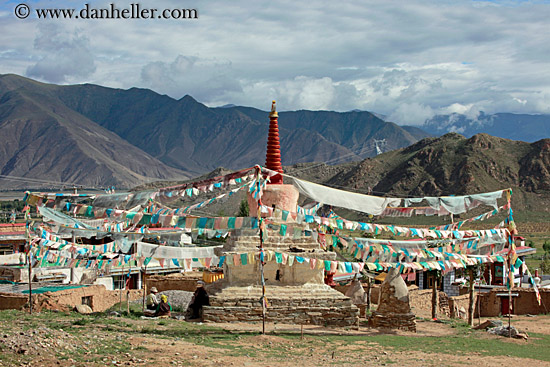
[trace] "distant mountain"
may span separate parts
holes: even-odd
[[[130,187],[140,183],[161,179],[172,179],[189,177],[183,172],[168,166],[104,128],[69,108],[56,96],[58,88],[19,77],[11,76],[0,76],[0,134],[2,141],[0,148],[0,174],[31,179],[82,184],[91,187],[102,187],[113,185],[117,187]],[[0,177],[0,187],[5,189],[46,187],[59,185],[18,181]]]
[[[2,75],[0,79],[0,106],[4,130],[2,136],[10,140],[10,150],[5,148],[0,160],[1,174],[40,176],[63,181],[81,179],[87,174],[84,182],[105,183],[126,181],[129,186],[145,177],[165,178],[181,175],[192,176],[199,175],[221,166],[236,169],[264,163],[269,120],[268,112],[252,108],[227,105],[219,108],[209,108],[187,95],[179,100],[144,89],[135,88],[123,90],[91,85],[60,86],[40,83],[15,75]],[[384,151],[407,146],[429,135],[418,128],[403,128],[391,122],[386,122],[367,112],[294,111],[280,113],[279,118],[283,165],[301,162],[324,161],[334,163],[359,160],[376,154],[376,144]],[[31,140],[49,144],[40,155],[26,153],[27,165],[13,164],[21,161],[21,154],[32,148]],[[24,122],[35,128],[28,143],[20,139]],[[62,152],[69,154],[70,159],[58,160]],[[29,115],[29,104],[38,111]],[[88,164],[72,165],[85,159]],[[129,175],[118,173],[118,166]],[[110,167],[103,172],[99,167]],[[40,169],[44,165],[49,169]]]
[[[299,110],[295,111],[279,112],[279,126],[282,131],[293,131],[301,129],[318,134],[326,140],[344,148],[345,155],[337,154],[342,158],[336,162],[346,162],[376,155],[376,140],[385,140],[383,152],[407,146],[421,139],[430,135],[418,128],[407,129],[390,122],[383,121],[370,112],[362,111],[343,112]],[[235,107],[234,110],[246,115],[255,120],[266,119],[267,112],[248,107]],[[316,161],[307,155],[301,159],[289,159],[283,155],[283,164],[291,164],[298,162]],[[282,143],[283,154],[289,148]],[[318,149],[327,149],[322,146]],[[302,149],[305,153],[307,150]]]
[[[456,132],[468,137],[472,136],[479,133],[483,133],[504,138],[532,142],[545,138],[550,138],[550,115],[535,115],[523,114],[501,113],[487,115],[481,112],[477,118],[473,119],[461,114],[439,115],[425,122],[421,128],[439,136],[449,132]]]
[[[123,91],[88,85],[64,87],[60,92],[60,98],[70,107],[125,139],[167,164],[195,174],[201,174],[220,166],[235,169],[264,163],[269,119],[268,112],[252,108],[227,106],[210,109],[187,95],[178,101],[148,90],[134,89]],[[395,124],[382,121],[368,112],[354,113],[343,113],[320,111],[279,112],[279,122],[283,164],[323,160],[337,162],[356,160],[375,155],[374,139],[388,139],[386,150],[406,146],[428,135],[418,130],[413,134]]]
[[[432,196],[469,194],[493,191],[510,187],[514,189],[514,206],[541,212],[550,212],[550,138],[531,143],[511,140],[480,134],[467,138],[455,133],[450,133],[441,137],[424,139],[408,147],[385,153],[359,162],[330,167],[317,165],[299,165],[286,168],[287,173],[336,187],[344,187],[364,193],[370,191],[377,195],[408,196]]]

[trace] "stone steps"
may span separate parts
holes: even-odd
[[[276,235],[270,235],[264,242],[264,244],[289,243],[313,243],[318,244],[311,236],[302,236],[295,238],[292,236],[283,237]],[[259,243],[259,235],[251,236],[242,236],[236,235],[238,236],[231,236],[230,238],[232,242],[250,242]]]
[[[298,324],[331,325],[338,326],[346,326],[355,325],[358,320],[359,312],[356,306],[352,305],[347,308],[334,309],[323,307],[305,307],[301,308],[283,307],[277,307],[271,306],[266,309],[266,321],[271,322],[280,322]],[[258,322],[262,321],[262,307],[218,307],[206,306],[203,310],[203,317],[205,322],[236,322],[240,321],[251,322]]]
[[[268,299],[268,306],[266,309],[266,321],[302,324],[329,325],[347,326],[356,324],[359,316],[359,309],[350,302],[333,305],[317,301],[317,304],[299,305],[287,302],[284,304],[277,304]],[[262,320],[262,307],[260,302],[258,300],[250,304],[242,303],[238,305],[217,305],[205,306],[203,309],[203,317],[206,322],[234,322],[238,321],[251,322],[258,322]]]
[[[293,307],[302,307],[319,306],[331,308],[338,307],[345,307],[352,304],[349,298],[327,286],[321,285],[311,285],[313,286],[293,287],[276,286],[266,287],[265,295],[269,303],[273,305]],[[240,306],[247,307],[253,306],[259,304],[262,294],[261,287],[257,286],[251,287],[228,287],[215,294],[211,295],[210,302],[212,306],[227,307],[236,307]]]
[[[306,285],[302,287],[296,286],[266,286],[266,290],[265,293],[270,295],[273,297],[289,297],[293,298],[314,297],[337,298],[350,299],[341,293],[327,286],[319,284],[319,285],[314,284],[312,285]],[[214,297],[232,299],[230,298],[249,297],[260,297],[262,293],[261,286],[238,287],[227,287],[212,295]]]

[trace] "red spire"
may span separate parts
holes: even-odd
[[[280,143],[279,138],[278,119],[278,115],[276,111],[276,103],[277,102],[273,101],[270,116],[270,123],[267,144],[266,162],[265,164],[266,168],[276,171],[280,173],[283,173],[281,162]],[[283,179],[282,175],[276,175],[271,178],[271,184],[283,184]]]

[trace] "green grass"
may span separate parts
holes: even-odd
[[[472,353],[478,353],[485,356],[496,356],[507,355],[520,358],[531,358],[544,361],[550,361],[550,336],[541,334],[530,334],[530,339],[528,343],[516,343],[504,338],[487,338],[484,331],[469,331],[463,334],[441,337],[427,337],[384,334],[365,337],[361,336],[307,336],[311,343],[321,343],[327,346],[327,352],[337,351],[339,345],[353,345],[358,347],[345,352],[352,354],[361,354],[367,341],[370,344],[374,343],[383,350],[408,351],[417,351],[425,353],[458,354],[466,355]],[[296,341],[296,348],[306,348],[308,344],[299,340],[300,335],[284,335],[284,337]]]

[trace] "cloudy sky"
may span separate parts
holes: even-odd
[[[33,10],[43,8],[75,8],[78,12],[88,2],[92,8],[108,7],[111,2],[119,9],[128,8],[133,1],[123,0],[7,0],[0,5],[0,74],[13,73],[56,84],[92,83],[117,88],[144,87],[178,99],[187,94],[210,106],[233,104],[269,109],[271,100],[276,98],[280,111],[301,109],[346,111],[354,109],[367,110],[387,115],[390,120],[403,124],[419,124],[435,114],[457,112],[474,116],[479,112],[550,113],[550,1],[382,0],[339,1],[179,0],[133,0],[143,8],[172,9],[197,9],[199,19],[97,20],[39,20]],[[17,19],[13,10],[22,2],[30,6],[31,14],[27,19]]]

